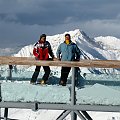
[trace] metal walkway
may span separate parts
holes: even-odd
[[[31,109],[35,110],[43,109],[63,110],[65,111],[58,116],[57,120],[62,120],[69,114],[71,114],[71,120],[77,120],[77,116],[78,117],[82,120],[92,120],[92,119],[86,111],[91,111],[116,112],[120,112],[120,106],[113,106],[95,105],[81,105],[76,104],[76,100],[75,81],[75,67],[88,67],[107,68],[120,68],[120,61],[110,60],[81,60],[78,62],[60,61],[36,61],[34,58],[20,57],[1,56],[0,59],[0,64],[3,65],[9,65],[10,70],[9,73],[9,79],[12,79],[12,67],[11,65],[31,65],[44,66],[44,65],[49,66],[59,66],[72,67],[72,81],[70,91],[70,104],[57,104],[41,103],[37,102],[29,103],[24,103],[16,101],[17,102],[6,102],[2,101],[1,91],[0,93],[1,99],[0,104],[0,108],[5,108],[4,113],[4,120],[10,120],[10,118],[8,118],[8,109],[10,108],[14,108]]]

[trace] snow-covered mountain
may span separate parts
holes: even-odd
[[[82,54],[81,59],[93,59],[110,60],[120,60],[120,48],[119,43],[120,45],[120,39],[110,36],[102,37],[102,36],[94,38],[90,38],[85,32],[78,29],[75,29],[77,30],[66,32],[62,33],[64,34],[59,34],[51,36],[47,36],[47,39],[51,44],[54,54],[56,55],[56,50],[60,43],[64,41],[64,35],[67,33],[69,33],[71,36],[72,41],[76,43],[80,49]],[[10,48],[0,49],[0,55],[10,55],[18,57],[34,57],[33,54],[33,44],[31,44],[29,45],[20,47],[14,48],[16,49]],[[101,73],[106,73],[107,70],[107,73],[116,72],[116,69],[97,69],[90,68],[88,69],[84,68],[84,70],[82,67],[83,72]],[[28,69],[31,70],[32,68]],[[118,68],[117,71],[118,73]]]
[[[77,30],[66,32],[62,33],[64,34],[59,34],[51,36],[47,36],[47,39],[51,44],[54,54],[56,55],[56,52],[58,45],[64,41],[64,36],[67,32],[68,33],[71,35],[71,40],[77,44],[81,51],[82,55],[81,54],[81,59],[93,59],[110,60],[120,60],[120,48],[119,43],[120,45],[120,39],[111,36],[101,37],[103,36],[92,38],[90,38],[85,32],[78,29],[75,29]],[[0,49],[0,55],[10,55],[18,57],[34,57],[33,54],[33,44],[32,44],[25,46],[21,48],[22,47],[18,47],[14,49],[12,48],[10,48]],[[98,68],[94,69],[92,68],[86,69],[88,68],[82,68],[81,70],[84,72],[89,72],[101,74],[99,73],[112,73],[114,72],[119,73],[120,70],[118,69],[102,69]],[[27,69],[30,70],[34,68],[32,68]],[[37,43],[37,40],[36,41]]]
[[[118,46],[116,46],[120,44],[120,39],[118,39],[114,37],[110,36],[102,37],[91,38],[83,31],[78,30],[80,29],[76,29],[76,30],[63,33],[64,34],[59,34],[51,36],[47,36],[47,39],[51,44],[54,54],[56,55],[56,50],[60,43],[64,41],[64,35],[67,33],[69,33],[71,36],[72,41],[76,43],[80,49],[82,54],[81,59],[93,59],[110,60],[120,60],[120,47]],[[12,56],[21,57],[33,57],[33,43],[32,45],[24,46],[17,54],[13,54]],[[82,69],[83,71],[85,70],[85,72],[100,73],[106,73],[107,70],[107,73],[116,72],[116,69],[97,69],[93,69],[88,68],[90,69]],[[118,68],[117,71],[118,73]]]
[[[53,49],[54,54],[56,55],[56,50],[60,43],[64,41],[64,35],[67,33],[69,33],[71,36],[72,41],[76,43],[80,49],[83,55],[82,58],[83,59],[87,57],[89,59],[93,59],[110,60],[120,60],[120,48],[119,43],[120,45],[120,39],[118,39],[114,37],[110,36],[102,37],[102,36],[94,38],[90,38],[84,31],[79,31],[81,30],[77,29],[76,30],[63,33],[64,34],[59,34],[51,36],[47,36],[47,40],[50,42]],[[14,56],[26,57],[30,57],[33,56],[32,49],[33,51],[33,45],[27,45],[29,46],[24,46],[18,53],[13,55]]]

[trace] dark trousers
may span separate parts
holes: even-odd
[[[50,73],[50,67],[48,66],[43,66],[44,72],[45,72],[42,78],[42,80],[47,81]],[[32,82],[36,82],[37,80],[37,78],[39,74],[41,66],[36,66],[35,71],[33,74],[31,81]]]
[[[69,73],[71,69],[71,67],[62,67],[61,70],[61,76],[60,81],[63,81],[65,84],[67,81],[67,80]]]
[[[62,67],[61,70],[61,76],[60,81],[62,81],[66,84],[69,73],[71,69],[71,67]],[[76,87],[79,83],[80,71],[79,67],[75,67],[75,81]]]

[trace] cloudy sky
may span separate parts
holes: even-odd
[[[69,31],[77,29],[83,30],[88,36],[92,37],[101,36],[105,36],[109,35],[120,38],[120,0],[0,0],[0,48],[12,47],[16,46],[27,45],[34,43],[38,40],[40,34],[45,33],[48,35],[53,35],[63,33],[66,31]]]

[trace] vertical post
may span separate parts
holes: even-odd
[[[1,107],[0,110],[0,120],[2,120],[1,117]]]
[[[8,77],[7,78],[8,80],[12,80],[12,67],[13,69],[12,65],[9,65]]]
[[[1,82],[0,84],[0,103],[2,101],[2,97],[1,90]]]
[[[1,82],[0,85],[0,103],[2,101],[1,92]],[[1,120],[1,107],[0,109],[0,120]]]
[[[4,113],[4,120],[7,120],[8,116],[8,108],[5,108]]]
[[[71,89],[71,104],[73,107],[76,103],[76,98],[75,85],[75,67],[72,67],[72,79],[71,86],[72,84]],[[71,120],[77,120],[77,116],[75,112],[73,110],[71,113]]]

